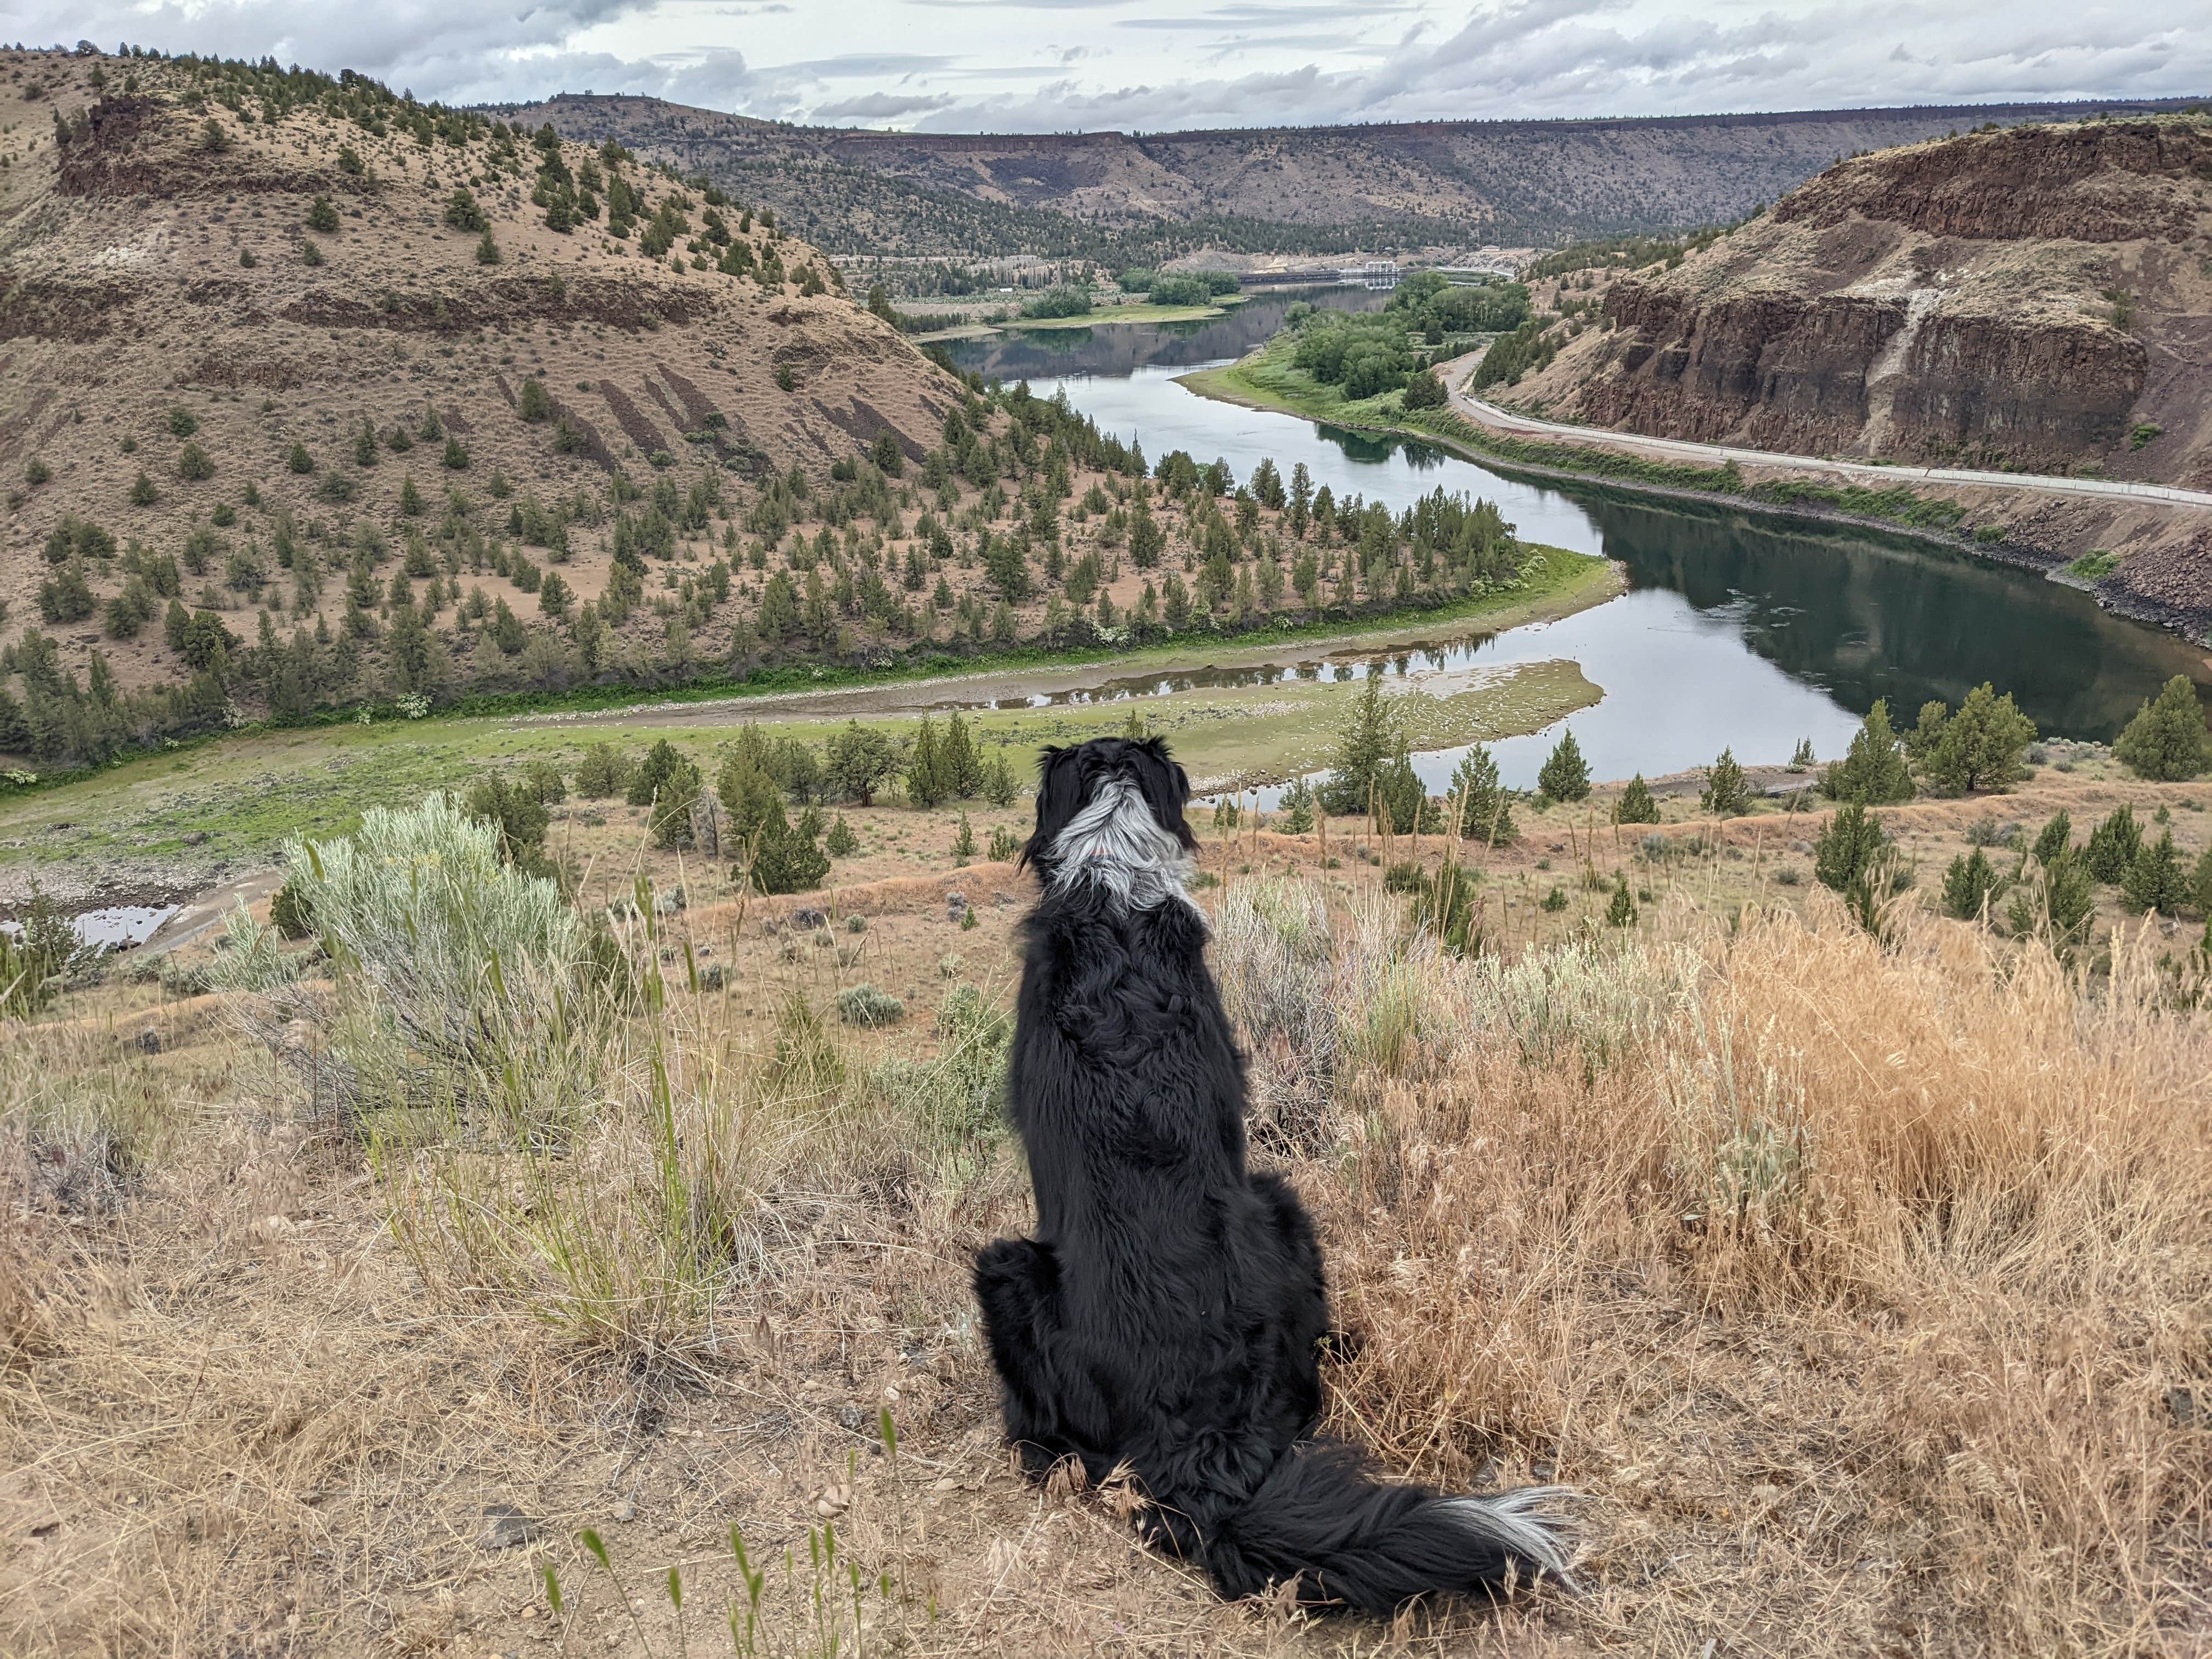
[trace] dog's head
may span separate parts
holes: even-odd
[[[1191,792],[1185,770],[1172,759],[1164,740],[1100,738],[1077,745],[1048,748],[1041,760],[1036,830],[1020,855],[1050,885],[1094,879],[1128,902],[1145,907],[1181,895],[1188,861],[1199,845],[1183,815]]]

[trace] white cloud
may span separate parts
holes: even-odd
[[[259,0],[16,0],[0,33],[33,41],[102,40],[357,70],[418,94],[457,102],[533,98],[567,89],[645,93],[764,117],[1006,131],[1662,113],[2031,99],[2200,94],[2212,89],[2212,31],[2202,27],[2201,0],[2053,6],[2049,0],[394,0],[379,7]]]

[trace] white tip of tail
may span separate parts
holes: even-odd
[[[1468,1496],[1444,1499],[1444,1504],[1473,1532],[1502,1547],[1516,1558],[1540,1570],[1572,1593],[1579,1590],[1568,1568],[1569,1549],[1559,1520],[1542,1512],[1551,1504],[1576,1496],[1571,1489],[1559,1486],[1532,1486],[1488,1496]]]

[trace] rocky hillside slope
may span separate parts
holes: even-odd
[[[1595,313],[1565,321],[1557,356],[1501,395],[1553,416],[1672,437],[1736,442],[1781,451],[2045,471],[2099,471],[2118,477],[2212,488],[2212,118],[2198,116],[2106,120],[1981,131],[1844,161],[1674,268],[1628,274],[1605,285]]]
[[[629,157],[402,99],[365,80],[192,62],[0,52],[0,470],[9,507],[0,547],[0,690],[22,703],[36,683],[91,666],[122,690],[180,686],[253,706],[276,684],[205,684],[219,623],[234,666],[257,644],[301,636],[310,679],[361,659],[354,696],[382,689],[397,571],[413,581],[458,690],[479,682],[477,632],[506,609],[554,629],[605,594],[623,504],[671,496],[684,532],[718,540],[770,474],[827,476],[888,440],[908,459],[933,446],[963,388],[842,291],[826,260],[763,216]],[[666,620],[635,599],[600,617],[615,631],[664,630]],[[33,629],[58,647],[47,661],[17,649]],[[168,622],[175,601],[190,609],[183,639]],[[564,604],[540,597],[557,573]]]
[[[1171,250],[1178,226],[1197,244],[1289,252],[1362,244],[1549,243],[1568,237],[1659,231],[1731,220],[1793,188],[1842,155],[1933,137],[1990,120],[2007,124],[2091,112],[2083,107],[2045,105],[1794,112],[1645,119],[1432,123],[1156,134],[961,135],[795,127],[645,98],[567,94],[495,113],[595,143],[609,137],[769,202],[832,252],[896,254],[1083,254],[1111,259],[1115,233],[1133,258]]]

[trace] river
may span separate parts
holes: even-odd
[[[1265,456],[1285,474],[1304,461],[1316,483],[1400,507],[1437,487],[1492,499],[1524,538],[1620,561],[1630,580],[1620,598],[1563,620],[1492,633],[1444,623],[1422,648],[1364,657],[1358,650],[1286,647],[1266,667],[1174,674],[1173,684],[1256,684],[1270,678],[1431,674],[1544,659],[1571,658],[1605,696],[1567,720],[1598,778],[1655,775],[1710,763],[1724,745],[1747,763],[1780,763],[1806,738],[1823,759],[1838,755],[1874,699],[1887,696],[1900,725],[1931,697],[1954,703],[1984,679],[2011,693],[2044,735],[2110,741],[2142,702],[2177,672],[2212,690],[2212,661],[2173,635],[2112,617],[2081,591],[1913,538],[1751,511],[1669,502],[1601,485],[1534,483],[1504,476],[1435,447],[1203,398],[1177,383],[1177,375],[1242,356],[1279,328],[1289,296],[1255,297],[1218,320],[1011,334],[956,345],[955,362],[1002,380],[1026,378],[1040,397],[1060,392],[1110,434],[1140,441],[1151,459],[1181,447],[1203,461],[1224,458],[1241,480]],[[1493,745],[1506,782],[1527,788],[1559,732],[1557,727]],[[1088,696],[1143,696],[1168,681],[1103,678]],[[1431,787],[1442,788],[1460,752],[1443,750],[1418,758]],[[1334,289],[1322,302],[1368,309],[1382,297]]]

